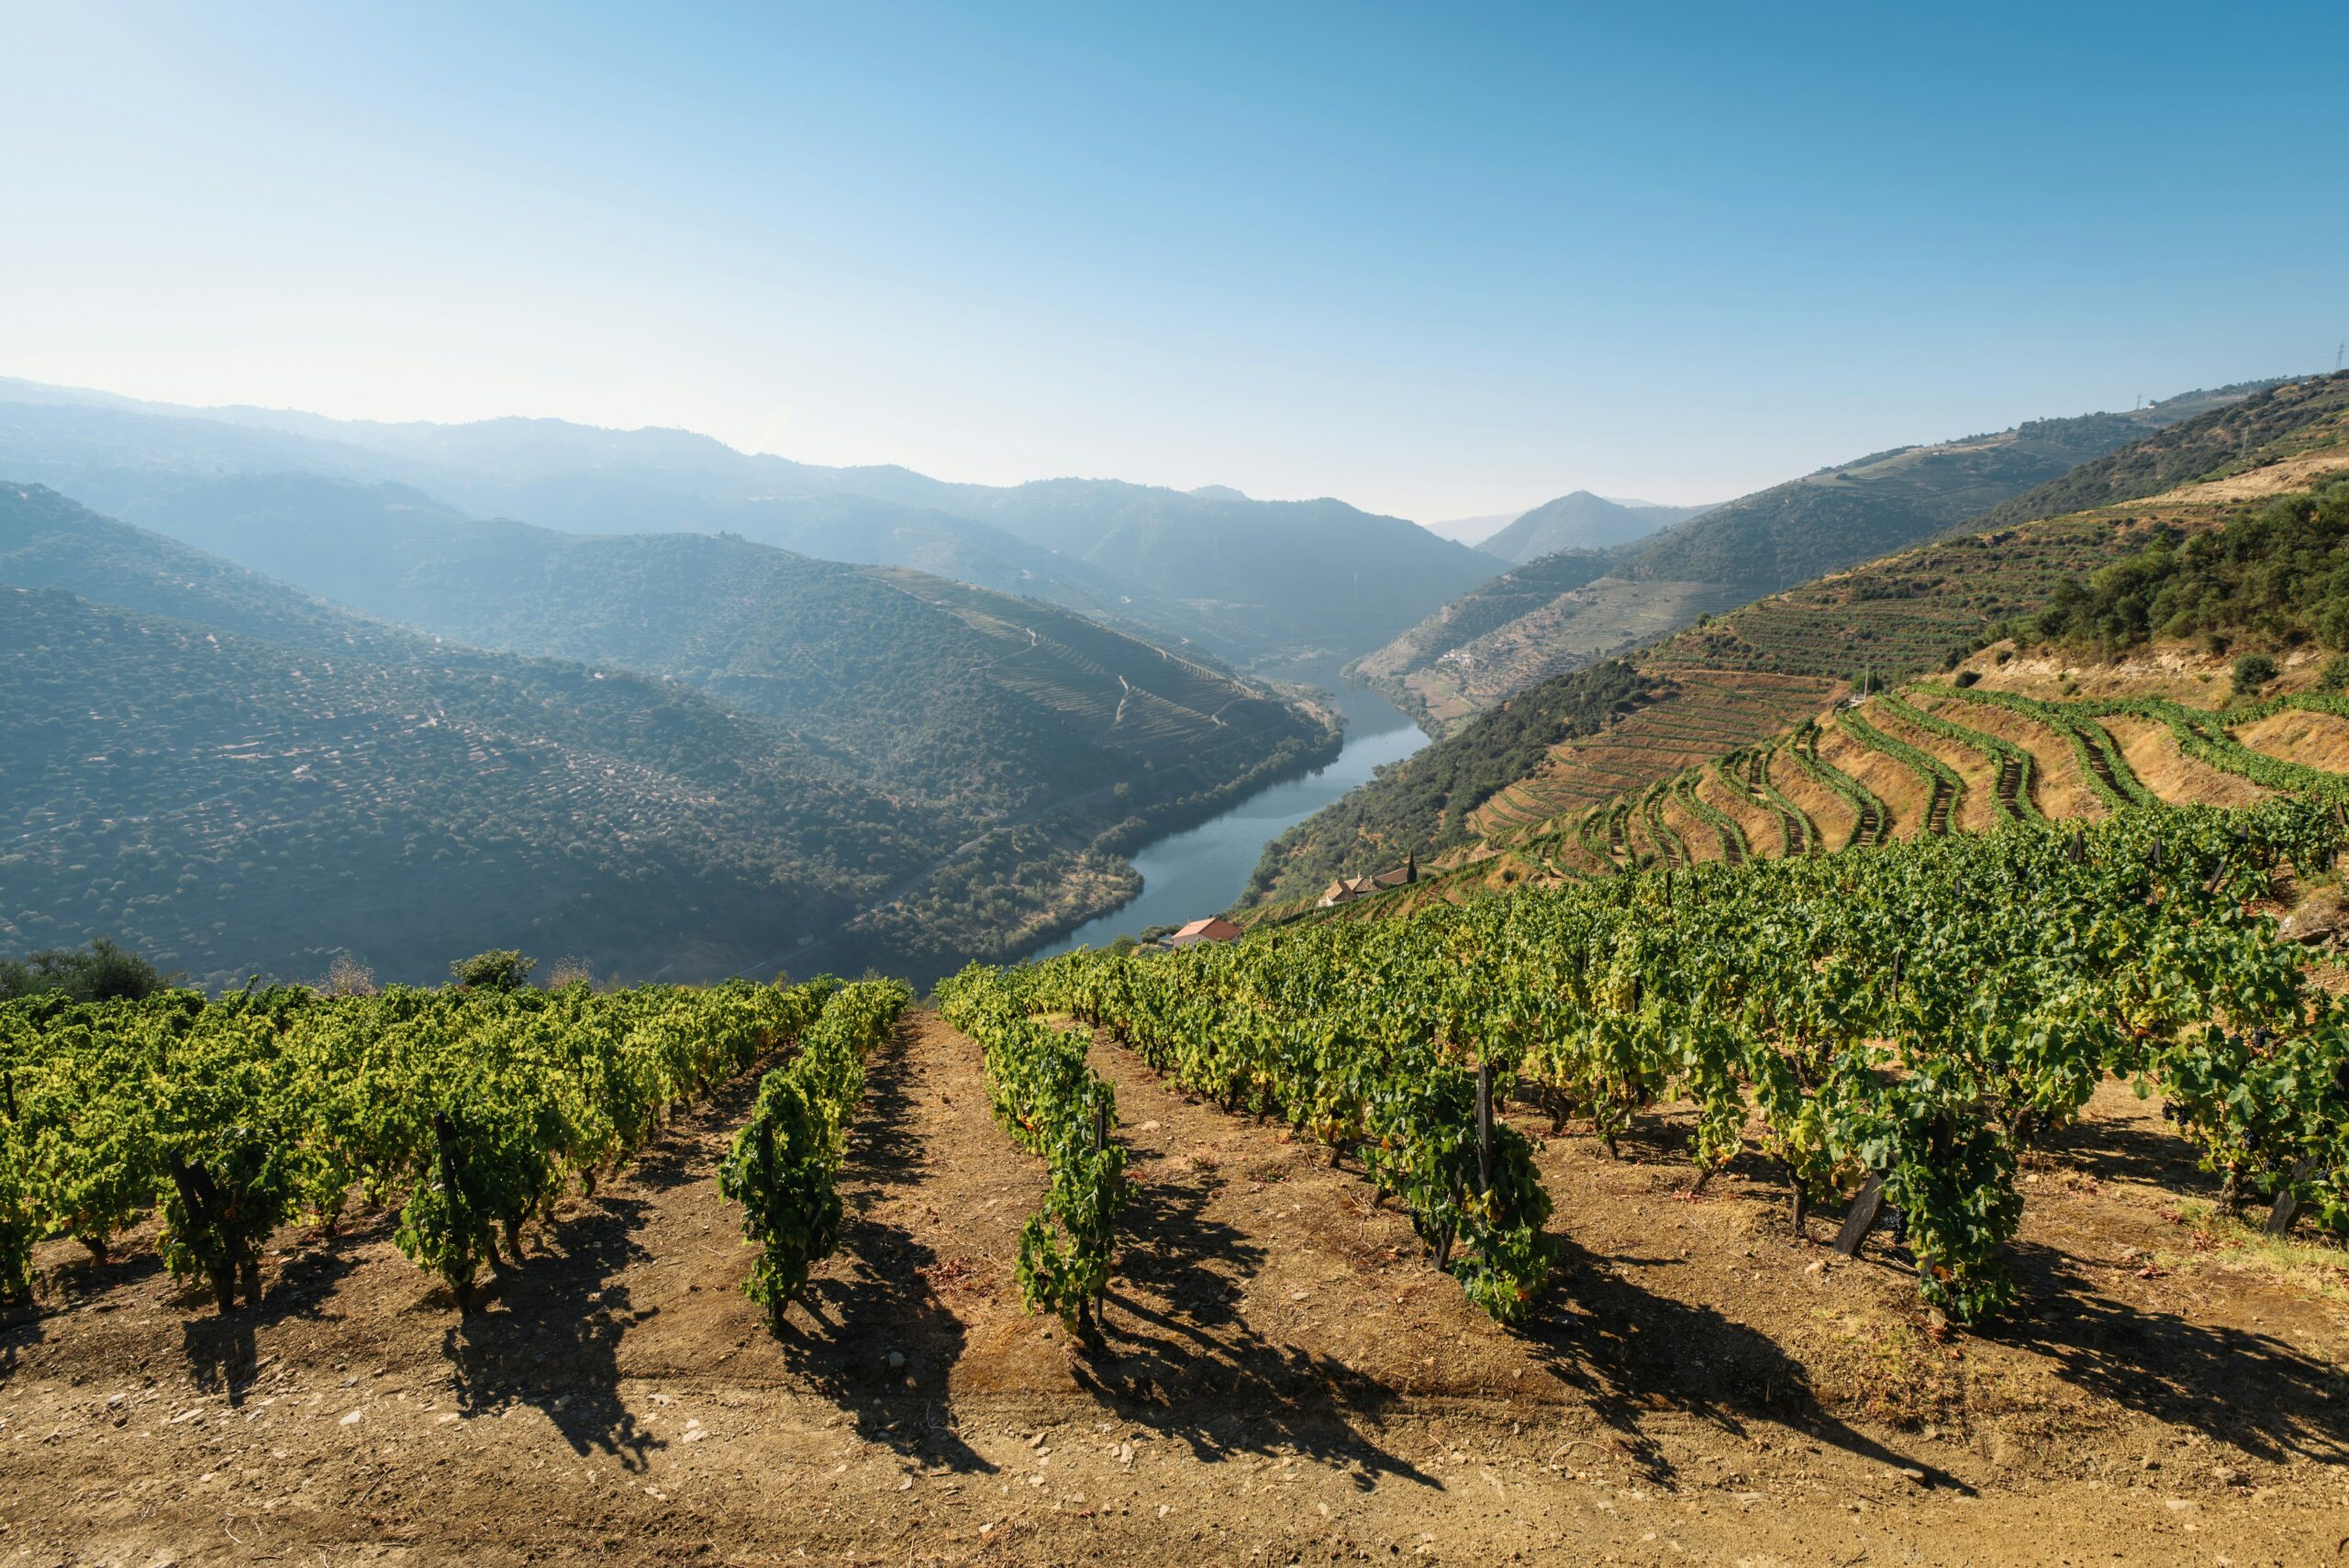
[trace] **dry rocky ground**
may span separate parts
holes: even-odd
[[[1692,1195],[1668,1118],[1609,1160],[1570,1131],[1542,1155],[1566,1262],[1553,1310],[1524,1330],[1477,1317],[1358,1176],[1264,1126],[1187,1102],[1106,1044],[1136,1179],[1102,1349],[1086,1355],[1019,1306],[1011,1261],[1042,1175],[989,1121],[976,1047],[924,1012],[876,1060],[848,1173],[849,1233],[793,1334],[778,1343],[735,1289],[749,1262],[711,1177],[743,1092],[688,1117],[626,1178],[567,1206],[482,1316],[467,1320],[394,1250],[380,1218],[332,1241],[286,1235],[262,1309],[223,1321],[141,1256],[102,1267],[47,1247],[38,1316],[0,1330],[0,1563],[1127,1563],[1398,1562],[1698,1563],[2349,1563],[2349,1259],[2334,1249],[2260,1246],[2197,1201],[2208,1189],[2154,1111],[2117,1084],[2028,1170],[2022,1305],[1991,1332],[1935,1339],[1894,1253],[1847,1263],[1789,1233],[1781,1191],[1758,1162]]]

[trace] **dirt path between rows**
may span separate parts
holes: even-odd
[[[1896,1262],[1831,1262],[1791,1237],[1766,1171],[1737,1168],[1692,1201],[1666,1118],[1609,1162],[1578,1137],[1552,1139],[1542,1157],[1567,1258],[1555,1307],[1528,1330],[1504,1330],[1474,1312],[1358,1175],[1265,1126],[1186,1101],[1112,1045],[1095,1053],[1116,1084],[1133,1180],[1102,1351],[1079,1357],[1056,1324],[1022,1311],[1013,1271],[1019,1233],[1044,1179],[991,1122],[976,1046],[922,1011],[875,1058],[846,1178],[847,1238],[790,1337],[775,1341],[735,1288],[749,1261],[712,1177],[749,1084],[684,1119],[626,1178],[566,1207],[484,1315],[468,1321],[391,1247],[383,1219],[331,1243],[284,1236],[262,1311],[222,1323],[142,1259],[98,1268],[45,1246],[39,1318],[0,1330],[0,1562],[1152,1563],[1392,1561],[1672,1563],[2331,1562],[2349,1528],[2349,1296],[2195,1251],[2175,1213],[2193,1178],[2154,1117],[2120,1093],[2034,1167],[2021,1259],[2028,1301],[1998,1333],[1933,1341]]]

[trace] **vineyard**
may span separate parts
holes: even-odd
[[[1492,1123],[1494,1096],[1529,1098],[1612,1144],[1652,1106],[1688,1102],[1700,1113],[1690,1153],[1699,1182],[1752,1146],[1781,1166],[1797,1227],[1813,1203],[1853,1201],[1853,1244],[1884,1205],[1930,1306],[1960,1321],[1985,1318],[2012,1298],[2002,1251],[2019,1222],[2018,1160],[2037,1140],[2071,1122],[2100,1080],[2116,1073],[2159,1093],[2236,1203],[2267,1202],[2282,1229],[2304,1211],[2333,1229],[2349,1224],[2349,1010],[2304,979],[2295,951],[2252,908],[2280,865],[2329,863],[2340,826],[2321,806],[2280,803],[2253,813],[2130,810],[2068,834],[2024,822],[1987,835],[1929,836],[1845,855],[1692,867],[1669,828],[1661,870],[1362,923],[1330,924],[1233,946],[1139,960],[1081,953],[988,981],[1005,1011],[1063,1012],[1099,1025],[1186,1088],[1238,1111],[1277,1117],[1360,1170],[1408,1213],[1434,1263],[1499,1318],[1526,1315],[1548,1282],[1542,1226],[1551,1208],[1513,1136]]]
[[[2180,1473],[2162,1487],[2280,1553],[2337,1501],[2294,1465],[2340,1441],[2323,1301],[2145,1251],[2146,1227],[2291,1246],[2349,1230],[2349,1006],[2315,983],[2264,912],[2277,880],[2328,859],[2343,828],[2327,800],[2277,797],[2248,811],[2126,807],[2088,824],[2032,822],[1805,854],[1821,829],[1753,781],[1798,764],[1780,744],[1639,798],[1701,852],[1402,916],[1270,929],[1228,946],[964,971],[920,1011],[896,982],[533,991],[508,983],[344,997],[293,988],[97,1004],[6,1004],[6,1197],[20,1307],[0,1340],[0,1447],[28,1487],[0,1517],[25,1542],[95,1540],[140,1561],[217,1524],[328,1552],[367,1541],[516,1560],[549,1540],[647,1563],[677,1538],[845,1559],[1361,1561],[1441,1539],[1459,1557],[1674,1538],[1809,1561],[1832,1543],[1932,1531],[2027,1556],[2039,1494],[2002,1485],[2018,1451],[2053,1486],[2090,1430],[2104,1452],[2194,1455],[2213,1433],[2261,1457],[2259,1502]],[[2099,1191],[2134,1139],[2174,1146],[2208,1171],[2209,1218],[2140,1218]],[[2133,1484],[2060,1528],[2084,1547],[2192,1523]],[[2114,1243],[2077,1230],[2090,1207],[2142,1262],[2115,1275],[2049,1265]],[[1916,695],[1937,711],[2020,717],[2016,707]],[[2307,1355],[2259,1339],[2258,1322],[2290,1323]]]
[[[306,1219],[331,1235],[352,1195],[395,1212],[398,1250],[438,1279],[463,1313],[480,1309],[483,1269],[504,1273],[523,1261],[526,1234],[570,1189],[588,1193],[626,1163],[675,1111],[804,1033],[811,1047],[769,1092],[781,1101],[806,1062],[828,1084],[827,1120],[802,1117],[782,1151],[739,1184],[773,1212],[772,1184],[794,1176],[803,1216],[763,1234],[821,1235],[820,1170],[854,1090],[853,1057],[904,1004],[904,990],[817,982],[796,986],[640,987],[597,994],[582,984],[545,992],[504,984],[331,996],[301,986],[250,990],[215,1000],[180,990],[141,999],[76,1005],[53,995],[0,1004],[0,1295],[24,1296],[34,1242],[67,1235],[101,1261],[150,1213],[160,1220],[156,1244],[171,1274],[204,1281],[222,1314],[261,1305],[260,1250],[281,1226]],[[792,1265],[763,1265],[753,1290]],[[796,1170],[812,1159],[818,1182]]]

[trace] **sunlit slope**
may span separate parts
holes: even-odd
[[[1454,601],[1356,664],[1355,671],[1440,732],[1539,682],[1605,657],[1625,654],[1675,629],[1765,594],[1897,550],[1997,509],[2003,520],[2025,520],[2166,487],[2218,463],[2222,454],[2196,440],[2166,443],[2161,462],[2140,462],[2110,470],[2109,494],[2052,493],[2047,488],[2087,464],[2181,423],[2210,435],[2217,414],[2255,389],[2240,387],[2188,394],[2131,412],[2032,421],[1995,433],[1876,453],[1740,498],[1647,539],[1609,550],[1581,550],[1533,561]],[[2250,431],[2255,446],[2277,432]]]
[[[1257,891],[1277,904],[1304,895],[1328,875],[1368,870],[1413,851],[1424,862],[1481,852],[1564,832],[1588,806],[1654,786],[1685,768],[1765,740],[1805,710],[1817,711],[1860,681],[1895,680],[1953,665],[2001,622],[2039,610],[2071,579],[2083,578],[2167,535],[2205,531],[2277,493],[2305,488],[2349,468],[2349,377],[2329,376],[2271,390],[2149,439],[2146,449],[2118,454],[2095,475],[2095,491],[2066,485],[2064,495],[2147,490],[2087,510],[1955,534],[1760,600],[1664,640],[1631,658],[1555,678],[1519,695],[1284,839],[1260,866]],[[1456,756],[1483,754],[1536,714],[1574,716],[1535,764],[1475,794],[1428,788],[1425,776],[1456,770]],[[1616,826],[1637,840],[1665,838],[1691,810],[1657,801]],[[1593,681],[1611,695],[1595,708],[1580,694]],[[2164,484],[2198,462],[2189,484]],[[1793,786],[1832,795],[1813,780]]]

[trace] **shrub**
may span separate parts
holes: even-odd
[[[2254,694],[2277,678],[2281,672],[2275,659],[2266,653],[2254,651],[2245,653],[2237,658],[2232,667],[2233,689],[2238,695]]]
[[[451,963],[451,973],[455,983],[469,988],[510,992],[520,989],[538,962],[517,950],[490,950]]]
[[[0,999],[58,993],[83,1003],[143,999],[169,986],[178,976],[161,973],[151,962],[104,938],[93,940],[85,950],[56,950],[36,952],[22,961],[0,960]]]
[[[339,953],[331,962],[327,976],[317,988],[328,995],[342,997],[362,997],[375,995],[376,988],[371,968],[350,953]]]
[[[1963,670],[1958,672],[1954,679],[1954,684],[1961,689],[1970,687],[1977,684],[1980,678],[1979,671]]]
[[[575,957],[565,957],[557,959],[550,969],[546,981],[549,989],[561,989],[573,984],[584,984],[592,989],[596,985],[590,960]]]

